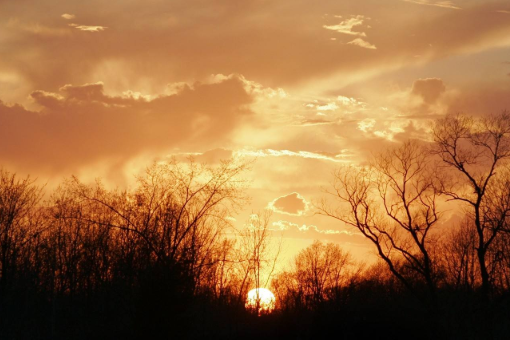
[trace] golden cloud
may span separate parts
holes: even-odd
[[[408,2],[423,5],[433,6],[445,8],[454,9],[461,9],[461,8],[457,6],[451,1],[437,1],[419,0],[403,0],[401,1]]]
[[[279,197],[274,200],[268,204],[268,209],[272,210],[278,213],[290,215],[301,216],[308,212],[309,208],[309,203],[298,193],[295,192],[290,194]]]
[[[101,26],[89,26],[85,25],[69,24],[69,26],[71,26],[79,30],[89,32],[97,32],[104,31],[104,30],[109,27]]]
[[[340,33],[365,37],[367,33],[363,32],[353,31],[354,27],[362,25],[365,19],[365,17],[361,15],[356,16],[351,18],[343,21],[336,25],[324,25],[323,28],[334,31]],[[338,17],[342,16],[335,16]]]
[[[368,49],[376,49],[378,48],[374,45],[360,38],[357,38],[347,43],[353,45]]]

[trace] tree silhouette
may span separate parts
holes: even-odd
[[[37,269],[34,257],[36,250],[33,246],[44,228],[41,219],[41,212],[37,205],[40,201],[42,196],[42,190],[28,177],[21,179],[14,174],[0,168],[0,330],[15,319],[10,313],[7,305],[17,309],[16,302],[13,298],[21,287],[18,285],[25,279],[31,279],[30,274]]]
[[[267,287],[276,265],[281,247],[281,238],[274,255],[269,255],[272,250],[271,237],[269,227],[270,220],[272,213],[270,210],[266,210],[262,213],[252,214],[244,229],[240,233],[241,248],[245,251],[240,257],[241,262],[244,262],[243,271],[244,273],[240,291],[240,299],[246,299],[246,289],[249,285],[253,285],[253,288],[263,288]],[[260,301],[259,290],[257,290],[255,299],[256,303],[254,310],[257,314],[260,312]]]
[[[330,192],[340,203],[340,207],[332,208],[324,201],[320,208],[321,213],[335,218],[357,229],[375,245],[378,254],[398,280],[410,290],[415,291],[415,275],[427,285],[430,298],[435,302],[436,296],[437,280],[431,252],[431,232],[439,218],[436,202],[436,192],[433,186],[430,164],[424,149],[414,142],[406,142],[402,146],[393,148],[386,152],[375,156],[368,168],[341,168],[335,174],[334,191]]]
[[[339,299],[339,292],[349,281],[352,277],[351,267],[354,264],[349,253],[343,251],[337,244],[329,243],[325,244],[319,241],[314,241],[314,243],[300,252],[295,258],[292,270],[280,273],[273,282],[273,287],[283,304],[287,303],[289,308],[298,308],[302,306],[307,309],[314,310],[318,309],[325,301],[333,301]]]
[[[507,167],[510,159],[510,114],[505,111],[498,115],[477,118],[461,115],[451,115],[436,121],[433,130],[433,134],[436,146],[435,153],[440,156],[446,170],[439,182],[441,193],[452,199],[464,203],[468,208],[476,229],[477,239],[477,254],[483,294],[488,297],[492,290],[491,277],[488,269],[487,256],[491,246],[501,231],[506,228],[508,216],[510,212],[510,178],[507,174],[499,175],[502,168]]]

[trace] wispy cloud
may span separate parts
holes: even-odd
[[[364,132],[366,132],[371,131],[374,127],[376,123],[376,120],[371,118],[366,118],[358,122],[358,129]]]
[[[510,10],[497,10],[496,12],[500,13],[509,14],[510,14]]]
[[[439,7],[453,9],[461,9],[461,8],[457,6],[451,1],[437,1],[431,2],[427,0],[403,0],[401,1],[408,2],[422,5],[426,5]]]
[[[324,160],[336,162],[346,162],[345,158],[344,160],[345,155],[340,154],[336,155],[326,155],[324,154],[305,151],[276,150],[270,149],[265,149],[263,150],[239,150],[234,152],[234,156],[261,157],[280,157],[284,156],[291,157],[297,157],[313,159]]]
[[[69,24],[69,26],[73,27],[82,31],[95,32],[104,31],[104,30],[109,27],[101,26],[89,26],[85,25]]]
[[[353,31],[352,29],[357,26],[361,26],[366,18],[361,15],[359,15],[352,18],[343,21],[336,25],[324,25],[323,28],[330,30],[337,31],[335,32],[351,35],[361,36],[365,37],[367,33],[363,32]]]
[[[347,43],[348,44],[356,45],[357,46],[368,49],[376,49],[378,48],[374,45],[360,38],[357,38]]]
[[[67,20],[70,20],[75,18],[75,16],[76,15],[72,14],[65,13],[61,15],[61,17]]]
[[[347,107],[355,108],[359,108],[363,109],[366,108],[367,104],[368,103],[363,102],[351,97],[339,96],[338,95],[337,100],[338,102],[342,104],[342,106]]]
[[[309,126],[326,125],[330,125],[336,123],[333,121],[322,118],[313,118],[311,119],[307,119],[299,123],[293,124],[293,126]]]
[[[334,112],[340,109],[343,112],[350,112],[358,110],[365,110],[367,107],[367,103],[363,102],[351,97],[340,96],[339,95],[335,101],[331,101],[319,102],[318,100],[305,104],[306,107],[313,109],[317,111],[319,115],[323,115],[322,112],[330,111]]]
[[[317,110],[322,111],[334,111],[339,108],[337,104],[335,102],[331,102],[324,105],[317,105],[316,108]]]
[[[299,224],[283,220],[278,221],[271,223],[276,230],[280,230],[284,231],[289,230],[299,231],[300,232],[305,233],[309,232],[322,234],[327,235],[343,234],[351,236],[360,235],[360,233],[351,232],[347,230],[321,229],[314,225],[306,225],[304,224],[300,226]]]

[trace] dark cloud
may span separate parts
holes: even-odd
[[[424,79],[419,79],[414,82],[412,89],[412,93],[421,97],[425,103],[430,104],[435,103],[442,93],[444,93],[446,88],[442,80],[438,78],[428,78]]]
[[[65,85],[56,93],[35,90],[30,97],[43,108],[38,112],[28,110],[19,105],[8,106],[0,101],[0,160],[29,164],[33,167],[52,167],[58,169],[73,165],[78,165],[106,158],[125,158],[132,157],[143,151],[155,153],[187,145],[199,148],[219,146],[228,140],[230,134],[239,123],[250,116],[251,112],[247,107],[252,101],[252,97],[245,90],[243,83],[238,78],[229,78],[219,83],[209,84],[196,83],[192,87],[188,86],[175,95],[160,96],[152,99],[132,95],[120,96],[105,95],[102,83],[90,84],[79,86]]]
[[[415,123],[412,121],[410,121],[407,126],[404,127],[404,131],[399,133],[395,133],[394,139],[397,141],[404,142],[407,140],[411,139],[422,140],[426,140],[429,135],[429,131],[422,127],[417,127]]]
[[[269,207],[274,211],[280,213],[292,215],[301,215],[305,213],[308,209],[308,204],[306,200],[298,193],[295,192],[290,194],[282,196],[270,202]]]

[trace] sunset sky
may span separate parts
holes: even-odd
[[[343,164],[361,164],[372,153],[410,138],[427,139],[431,121],[445,114],[458,112],[479,115],[510,109],[510,2],[477,0],[436,1],[432,0],[145,0],[80,1],[0,0],[0,166],[20,174],[30,174],[50,188],[74,173],[85,182],[101,176],[108,185],[129,186],[137,174],[154,161],[194,154],[199,161],[216,162],[234,155],[257,159],[249,176],[251,203],[235,220],[242,227],[250,214],[268,207],[274,210],[270,227],[283,232],[290,255],[317,239],[336,242],[360,258],[373,251],[362,237],[335,220],[313,214],[312,204],[318,201],[332,181],[332,170]]]

